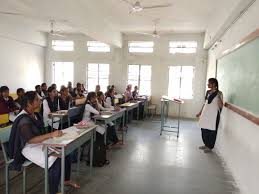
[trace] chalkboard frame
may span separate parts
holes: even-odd
[[[235,45],[231,48],[226,50],[217,58],[216,63],[216,76],[217,78],[218,64],[218,60],[219,60],[225,56],[228,55],[233,52],[247,44],[256,39],[259,37],[259,27],[258,29],[251,33],[240,41],[240,42]],[[233,111],[238,114],[254,123],[254,124],[259,125],[259,117],[247,111],[246,111],[239,107],[230,103],[226,102],[225,101],[224,106],[227,108]]]

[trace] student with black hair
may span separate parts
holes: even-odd
[[[41,86],[40,85],[36,85],[35,88],[36,93],[37,93],[40,100],[42,100],[42,95],[41,97],[42,93]]]
[[[56,111],[60,110],[58,95],[57,90],[53,87],[52,86],[48,88],[48,97],[43,100],[43,118],[45,126],[46,127],[48,127],[52,126],[52,119],[50,119],[49,114]],[[56,117],[54,117],[53,122],[53,127],[54,129],[58,129],[59,127],[59,121],[60,119]]]
[[[60,110],[67,110],[69,109],[72,102],[72,98],[69,93],[68,88],[64,87],[60,90],[60,92],[59,101]]]
[[[137,100],[138,98],[139,93],[138,88],[138,86],[135,86],[133,92],[132,91],[132,96],[133,100]]]
[[[199,125],[201,129],[204,146],[200,146],[199,149],[204,150],[205,153],[211,152],[215,145],[218,127],[220,119],[220,115],[223,105],[223,95],[221,91],[219,91],[218,83],[217,79],[211,77],[208,81],[208,86],[209,90],[206,92],[205,101],[205,102],[201,110],[196,116],[199,117]]]
[[[41,91],[42,89],[41,95],[44,99],[45,98],[48,96],[47,88],[47,84],[46,83],[42,83],[41,86]]]
[[[97,93],[101,91],[100,85],[96,85],[95,92]]]
[[[15,105],[15,103],[12,97],[10,96],[9,95],[9,88],[6,86],[2,86],[0,89],[0,114],[8,114],[12,112],[16,112],[20,109]]]
[[[110,88],[107,92],[105,97],[105,101],[108,106],[113,106],[114,108],[115,104],[115,94],[114,89]]]
[[[43,131],[44,125],[42,121],[42,117],[37,113],[35,113],[40,106],[41,102],[36,92],[34,91],[30,91],[25,94],[23,99],[22,110],[17,117],[14,122],[11,132],[9,142],[9,151],[10,157],[14,159],[12,165],[15,170],[20,170],[22,166],[26,159],[43,168],[45,167],[45,159],[43,151],[44,149],[41,143],[46,140],[50,138],[59,137],[63,135],[62,131],[56,131],[49,133],[44,133]],[[48,160],[49,166],[48,174],[49,184],[49,190],[50,194],[57,194],[59,186],[61,174],[61,159],[54,156],[49,156]],[[80,186],[70,180],[71,168],[71,163],[70,156],[66,156],[65,161],[65,180],[64,184],[71,186],[75,188],[80,188]]]
[[[73,97],[78,99],[79,98],[83,98],[84,97],[82,89],[82,84],[78,82],[76,85],[76,89],[75,87],[74,90]]]
[[[85,105],[85,109],[83,117],[83,120],[89,121],[93,120],[94,115],[98,115],[100,114],[100,110],[98,106],[98,104],[97,97],[95,92],[89,92],[87,96],[86,104]],[[108,139],[113,144],[111,145],[115,145],[119,143],[120,142],[118,138],[116,133],[115,128],[114,126],[108,125],[107,131],[107,135]],[[105,133],[105,129],[104,126],[98,126],[96,129],[96,131],[103,135]]]
[[[18,88],[16,92],[17,96],[18,96],[16,100],[15,101],[15,105],[20,109],[21,109],[23,97],[25,93],[25,90],[22,88]]]

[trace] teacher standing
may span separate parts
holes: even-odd
[[[209,90],[206,92],[205,101],[205,102],[201,110],[195,117],[199,117],[199,125],[201,129],[202,137],[202,138],[204,145],[199,147],[199,149],[204,150],[205,154],[211,152],[215,145],[218,127],[220,119],[220,115],[223,105],[223,96],[222,92],[217,88],[219,88],[217,79],[211,77],[208,81],[208,86]]]

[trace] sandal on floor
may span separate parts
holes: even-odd
[[[200,150],[204,150],[209,149],[205,146],[200,146],[199,148]]]
[[[110,163],[110,161],[109,160],[105,160],[104,165],[109,165]]]
[[[67,186],[70,186],[74,188],[75,189],[80,189],[80,185],[74,182],[70,181],[66,181],[63,183]]]
[[[204,153],[211,153],[212,151],[213,150],[208,148],[204,150]]]

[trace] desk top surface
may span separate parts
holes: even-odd
[[[96,125],[93,126],[85,129],[78,129],[74,126],[70,127],[66,129],[62,130],[64,134],[64,135],[60,137],[52,138],[46,140],[41,144],[45,145],[59,147],[64,147],[68,145],[79,138],[80,137],[86,134],[96,128]]]
[[[142,101],[139,101],[135,102],[129,102],[119,105],[122,107],[131,107],[135,105],[137,105]]]
[[[97,119],[107,119],[119,114],[120,114],[126,111],[126,110],[127,109],[123,108],[118,111],[113,111],[115,110],[109,111],[102,111],[100,115],[95,115],[94,118]]]
[[[161,100],[170,101],[180,104],[183,104],[185,102],[181,99],[179,99],[167,96],[163,96],[162,95]]]

